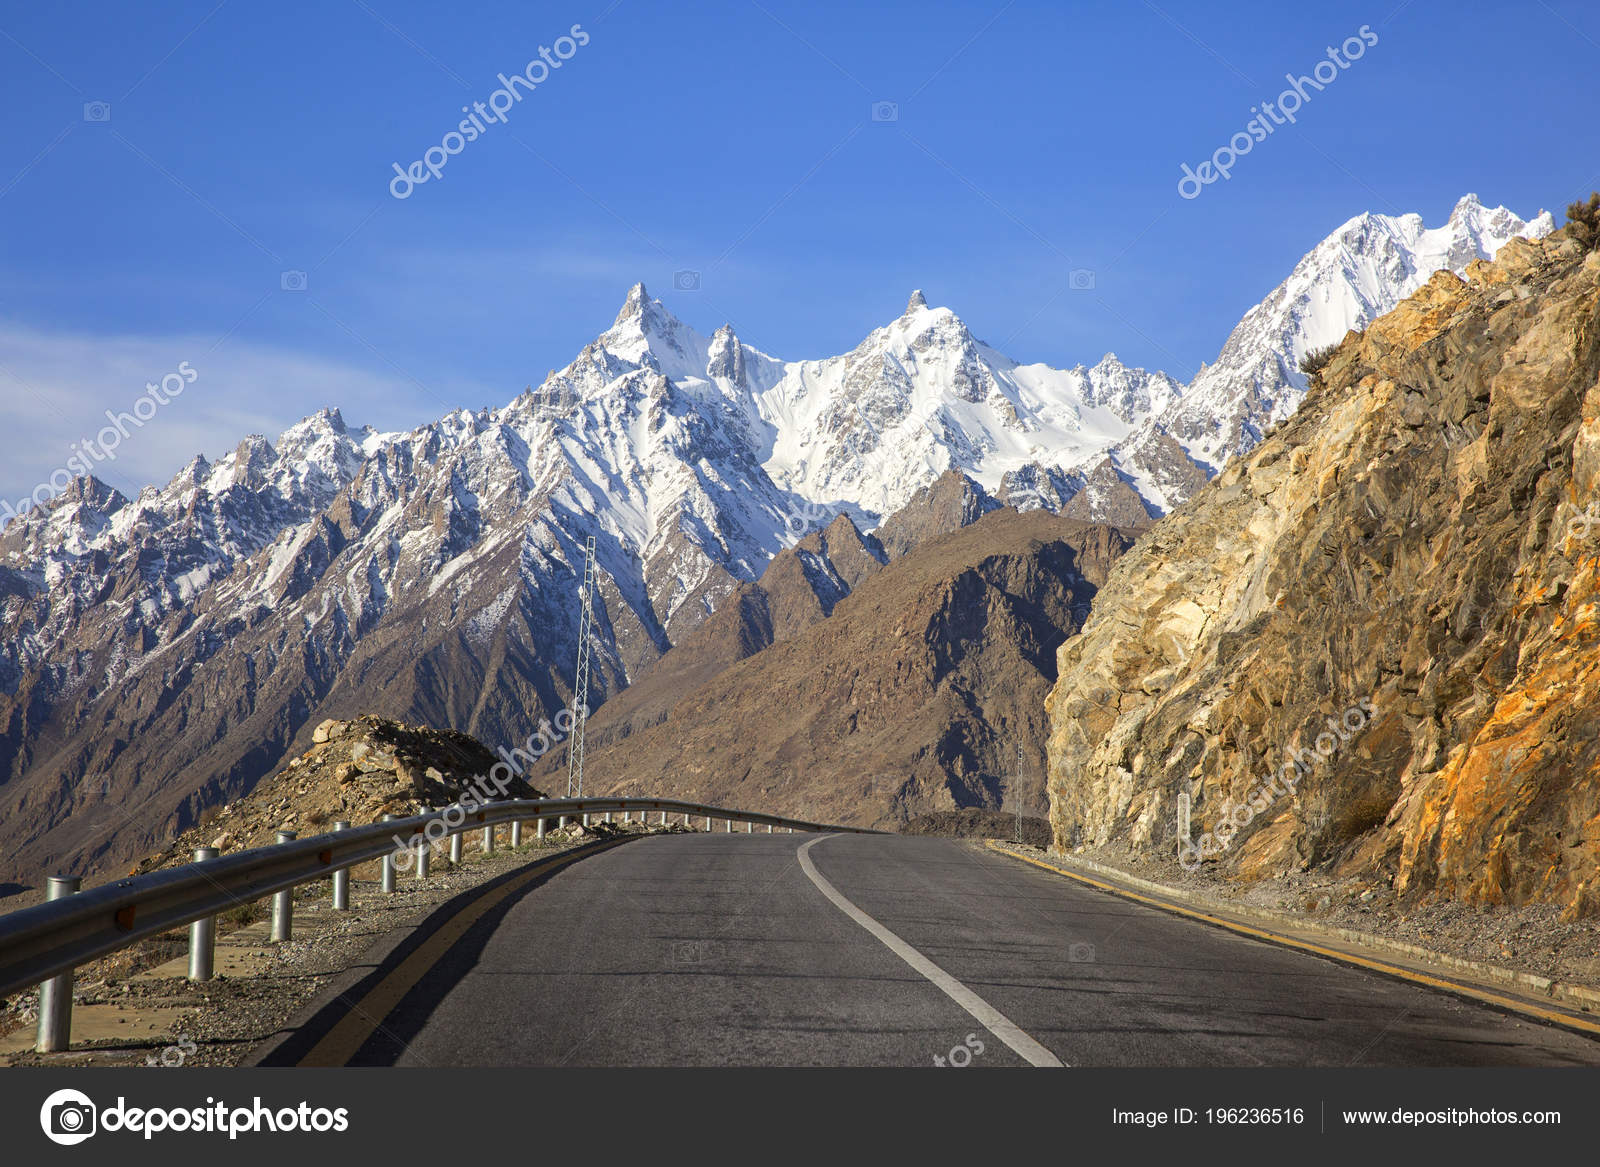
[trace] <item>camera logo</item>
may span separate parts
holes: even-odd
[[[308,284],[307,274],[303,271],[295,270],[289,270],[281,273],[280,284],[281,290],[287,292],[303,292],[307,290]]]
[[[879,101],[873,103],[871,107],[871,119],[875,122],[893,122],[898,121],[899,113],[898,103],[887,101]]]
[[[1069,288],[1074,291],[1093,290],[1096,286],[1096,272],[1091,269],[1074,269],[1069,274]]]
[[[87,1096],[75,1089],[61,1089],[49,1095],[41,1106],[40,1117],[41,1126],[47,1138],[59,1145],[75,1145],[93,1136],[97,1128],[97,1107]]]
[[[1581,541],[1587,540],[1596,524],[1600,524],[1600,503],[1591,503],[1586,510],[1570,520],[1568,526],[1568,535],[1574,539]]]
[[[685,940],[674,942],[672,957],[674,964],[704,964],[722,959],[725,955],[725,946],[719,940]]]
[[[87,122],[109,122],[111,118],[111,107],[109,103],[101,101],[92,101],[84,104],[83,109],[83,119]]]
[[[688,291],[699,290],[701,286],[701,275],[699,271],[685,269],[674,272],[673,277],[673,288],[678,291]]]
[[[832,513],[829,507],[807,501],[788,511],[785,516],[785,524],[790,534],[797,539],[802,538],[811,531],[827,525]]]

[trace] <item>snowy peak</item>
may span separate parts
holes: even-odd
[[[671,342],[687,327],[667,310],[659,300],[651,299],[642,282],[632,286],[610,329],[597,340],[612,347],[638,340]]]
[[[634,284],[629,290],[624,302],[613,323],[613,329],[620,328],[630,321],[640,320],[649,306],[656,302],[651,301],[643,281]]]
[[[918,291],[900,317],[872,331],[852,352],[838,357],[786,366],[783,378],[756,400],[776,436],[765,467],[777,483],[818,505],[846,508],[867,527],[909,504],[923,488],[950,471],[967,475],[989,492],[1048,478],[1057,488],[1036,493],[1035,505],[1058,506],[1087,481],[1086,476],[1155,409],[1164,407],[1181,392],[1181,385],[1165,375],[1127,367],[1109,353],[1095,368],[1056,369],[1043,365],[1023,365],[976,339],[962,319],[947,307],[931,307]],[[1136,467],[1133,475],[1153,488],[1148,500],[1159,512],[1174,504]]]
[[[1543,210],[1532,219],[1525,222],[1505,207],[1486,208],[1475,193],[1468,193],[1458,200],[1450,215],[1447,226],[1475,238],[1488,250],[1497,250],[1512,238],[1520,235],[1532,238],[1540,238],[1554,230],[1554,220],[1550,212]]]
[[[1555,228],[1547,211],[1526,222],[1505,207],[1486,208],[1474,193],[1459,199],[1445,224],[1430,229],[1416,213],[1392,217],[1371,212],[1352,217],[1306,254],[1278,287],[1244,316],[1227,340],[1216,362],[1201,369],[1183,396],[1158,418],[1163,428],[1186,447],[1191,456],[1214,469],[1251,448],[1269,427],[1295,411],[1308,385],[1298,366],[1305,353],[1340,341],[1348,330],[1359,330],[1416,291],[1439,270],[1460,271],[1474,259],[1490,259],[1513,237],[1541,238]]]
[[[340,409],[336,407],[324,407],[285,431],[283,436],[284,440],[297,433],[325,433],[343,436],[348,433],[348,428],[342,416]]]
[[[717,382],[717,391],[731,397],[748,396],[752,387],[744,381],[749,376],[761,382],[763,367],[777,363],[737,340],[730,324],[718,329],[710,341],[671,313],[661,301],[651,298],[642,282],[631,287],[612,327],[589,344],[572,364],[547,378],[541,393],[576,388],[579,399],[588,400],[598,393],[615,391],[618,382],[642,370],[658,374],[689,391],[702,383]]]

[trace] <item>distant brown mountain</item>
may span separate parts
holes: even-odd
[[[929,812],[1002,805],[1023,747],[1026,813],[1043,813],[1044,698],[1055,679],[1055,649],[1078,629],[1112,564],[1134,542],[1135,532],[1073,520],[1050,513],[954,509],[946,521],[977,520],[952,532],[928,535],[885,566],[845,518],[778,557],[757,585],[747,585],[635,687],[602,707],[590,721],[586,793],[660,793],[839,822],[892,827]],[[836,595],[837,583],[852,576],[846,595]]]
[[[885,553],[875,537],[862,535],[848,516],[839,514],[825,530],[812,532],[776,556],[758,583],[743,583],[723,600],[716,611],[631,686],[605,702],[589,723],[587,741],[589,751],[665,721],[678,701],[710,681],[728,667],[775,644],[789,640],[830,615],[837,603],[884,565]],[[553,754],[548,766],[553,770],[560,759]]]

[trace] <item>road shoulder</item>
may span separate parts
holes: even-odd
[[[1600,1038],[1600,993],[1582,986],[1561,985],[1548,979],[1438,953],[1416,946],[1345,929],[1324,928],[1281,912],[1224,902],[1203,894],[1158,884],[1094,861],[1047,853],[1038,849],[989,839],[985,848],[1112,895],[1268,943],[1300,951],[1471,1000],[1510,1013]]]

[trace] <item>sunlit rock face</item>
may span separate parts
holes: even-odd
[[[1574,918],[1600,909],[1600,260],[1565,230],[1540,241],[1512,240],[1491,263],[1471,262],[1463,278],[1441,271],[1391,312],[1347,339],[1313,383],[1297,413],[1144,537],[1114,568],[1083,634],[1064,642],[1050,703],[1050,813],[1057,847],[1114,842],[1179,854],[1175,807],[1180,792],[1193,798],[1192,839],[1212,838],[1204,863],[1247,880],[1315,866],[1391,884],[1404,896],[1434,893],[1474,903],[1560,903]]]

